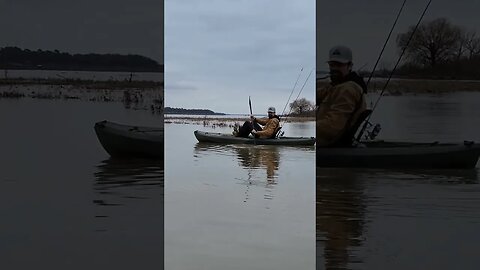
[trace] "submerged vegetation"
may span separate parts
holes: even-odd
[[[18,85],[22,86],[31,85],[41,85],[60,86],[64,86],[79,87],[87,89],[107,89],[116,90],[137,88],[146,89],[152,89],[156,88],[163,87],[163,82],[156,81],[116,80],[111,79],[109,80],[97,80],[77,79],[67,78],[51,79],[35,78],[31,79],[21,78],[0,78],[0,86],[11,85]]]
[[[202,117],[186,116],[166,116],[164,123],[169,124],[174,124],[197,125],[201,125],[215,129],[216,128],[223,128],[227,127],[232,129],[236,123],[241,125],[244,121],[248,120],[248,116],[242,117],[214,117],[216,118],[206,116]],[[285,118],[281,117],[281,126],[287,122],[304,122],[313,121],[316,119],[313,117],[297,117],[293,116],[287,118],[289,119],[285,122]]]
[[[391,95],[414,94],[434,94],[454,92],[469,92],[480,91],[480,81],[472,80],[444,80],[422,79],[392,79],[389,83],[384,95]],[[377,78],[370,83],[369,88],[369,93],[379,92],[384,86],[387,80],[382,78]],[[329,84],[329,80],[317,80],[317,87],[323,87]]]
[[[97,102],[121,102],[126,109],[149,110],[155,114],[163,114],[163,83],[152,81],[114,81],[116,80],[100,81],[73,79],[26,79],[19,78],[15,79],[0,79],[0,98],[8,98],[12,99],[27,98],[39,99],[62,100],[77,100]]]

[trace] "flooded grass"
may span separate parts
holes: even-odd
[[[391,96],[407,94],[435,94],[457,92],[471,92],[480,91],[480,81],[470,80],[431,80],[409,79],[392,79],[389,83],[385,92],[385,95],[391,95]],[[369,86],[369,92],[373,93],[380,92],[384,87],[387,80],[385,79],[373,79]],[[327,86],[330,83],[329,80],[320,80],[316,83],[321,87]]]
[[[248,117],[229,117],[231,118],[223,117],[214,118],[210,117],[203,117],[185,116],[181,116],[165,116],[165,122],[163,123],[170,124],[193,125],[202,125],[205,127],[209,127],[214,129],[218,127],[221,128],[226,127],[233,128],[236,123],[241,125],[244,121],[248,120]],[[306,122],[313,121],[316,119],[313,117],[288,117],[286,122]],[[281,124],[285,124],[283,117]]]
[[[163,113],[163,82],[145,81],[131,81],[117,80],[101,81],[74,79],[27,79],[18,78],[14,79],[0,79],[0,98],[13,99],[25,98],[55,100],[76,100],[98,102],[119,102],[123,103],[125,108],[139,110],[149,110],[155,114]]]
[[[7,85],[41,85],[64,86],[70,86],[81,87],[87,89],[102,89],[119,90],[135,88],[140,89],[152,89],[156,88],[163,87],[163,82],[154,81],[118,80],[95,80],[83,79],[63,78],[57,79],[33,78],[29,79],[20,77],[18,78],[0,79],[0,86]]]
[[[25,97],[25,95],[16,91],[2,91],[4,92],[0,92],[0,98],[14,98],[16,99]]]

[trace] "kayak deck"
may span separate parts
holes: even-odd
[[[375,142],[366,142],[357,147],[345,148],[317,148],[316,161],[318,167],[351,167],[374,168],[440,168],[444,169],[463,168],[474,168],[480,156],[480,145],[471,142],[457,143],[437,143],[439,142],[427,143],[393,142],[377,141]]]
[[[193,132],[195,136],[199,142],[205,142],[225,144],[245,144],[268,145],[278,145],[301,146],[310,146],[315,144],[315,137],[281,137],[273,139],[265,139],[249,137],[247,138],[241,137],[237,137],[230,134],[209,132],[199,131],[197,130]]]

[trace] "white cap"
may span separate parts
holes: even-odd
[[[344,63],[344,64],[352,62],[352,52],[350,48],[343,46],[336,46],[332,48],[331,48],[329,52],[329,61],[335,62]]]
[[[272,112],[275,113],[276,109],[275,111],[275,107],[269,107],[268,110],[268,112]]]

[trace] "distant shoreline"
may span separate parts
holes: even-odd
[[[105,53],[101,54],[97,53],[88,53],[84,54],[63,52],[56,50],[51,51],[38,49],[36,50],[24,49],[17,47],[6,46],[0,49],[0,69],[9,70],[39,70],[92,71],[121,72],[164,72],[164,65],[148,57],[136,54],[131,54]]]
[[[215,115],[226,115],[225,113],[221,113],[215,112],[211,110],[207,109],[191,109],[179,108],[165,107],[164,113],[167,114],[172,114],[191,115],[210,115],[208,116]]]

